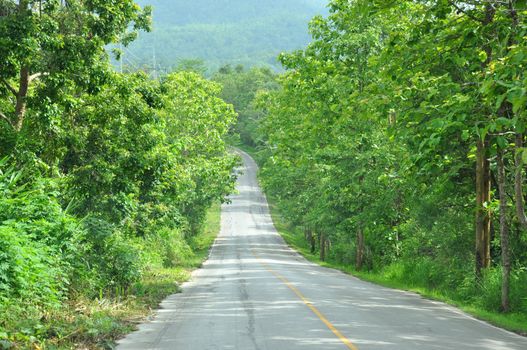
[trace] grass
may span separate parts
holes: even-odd
[[[135,284],[127,293],[120,296],[109,298],[102,297],[95,300],[80,297],[72,297],[70,302],[55,309],[43,311],[37,307],[26,305],[23,309],[16,305],[4,309],[3,321],[19,331],[9,337],[9,341],[1,339],[8,335],[0,333],[0,349],[30,349],[43,350],[66,349],[113,349],[116,340],[135,329],[138,324],[144,322],[167,296],[181,291],[179,285],[189,279],[192,271],[201,266],[208,256],[209,250],[220,230],[221,207],[218,202],[208,212],[203,231],[189,242],[194,254],[174,268],[150,267],[143,275],[141,281]]]
[[[368,272],[364,271],[356,271],[352,266],[336,262],[331,260],[323,261],[320,260],[318,254],[311,253],[308,243],[305,239],[302,231],[298,228],[291,225],[283,218],[278,209],[275,201],[272,197],[268,196],[269,204],[273,221],[277,230],[282,236],[288,245],[300,253],[308,260],[323,266],[339,270],[352,275],[366,281],[387,287],[414,292],[426,298],[447,303],[456,307],[478,319],[489,323],[496,326],[522,335],[527,336],[527,315],[520,313],[513,313],[505,314],[489,311],[477,305],[470,304],[451,296],[447,293],[417,285],[411,285],[402,280],[394,278],[392,273],[389,270]]]
[[[220,231],[221,219],[221,207],[220,203],[215,203],[212,208],[208,211],[203,231],[200,235],[192,238],[190,245],[194,253],[194,255],[188,263],[186,267],[192,269],[201,267],[202,263],[207,259],[210,248]]]

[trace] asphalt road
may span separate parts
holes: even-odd
[[[222,207],[221,232],[204,267],[195,272],[191,281],[183,286],[183,293],[171,296],[163,302],[154,320],[140,326],[138,330],[119,342],[118,349],[153,349],[198,350],[234,349],[239,350],[307,350],[381,349],[397,350],[458,349],[527,350],[527,339],[494,327],[474,319],[454,308],[438,302],[426,300],[415,294],[381,287],[365,282],[331,269],[323,268],[308,262],[288,247],[277,233],[270,217],[266,200],[259,188],[256,177],[257,166],[249,156],[242,154],[245,163],[238,181],[239,194],[232,196],[232,203]]]

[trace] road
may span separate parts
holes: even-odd
[[[381,349],[397,350],[458,349],[527,350],[527,339],[476,320],[445,304],[424,299],[415,294],[374,285],[345,274],[310,263],[288,247],[277,233],[270,217],[266,200],[260,189],[256,178],[257,166],[248,155],[242,154],[244,165],[238,181],[238,194],[232,196],[232,203],[222,206],[221,232],[204,267],[195,272],[191,281],[183,286],[183,292],[165,299],[152,322],[141,325],[138,330],[119,342],[118,349],[225,350],[229,349],[242,350],[358,350]]]

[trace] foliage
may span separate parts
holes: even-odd
[[[121,293],[112,298],[98,295],[96,299],[81,296],[67,301],[59,307],[46,308],[45,312],[31,304],[26,303],[24,308],[20,307],[17,300],[10,304],[2,304],[2,317],[0,333],[7,332],[9,340],[1,340],[0,344],[6,345],[10,344],[24,348],[34,344],[49,348],[67,349],[88,348],[113,348],[115,340],[132,330],[134,324],[150,313],[165,297],[179,291],[179,285],[190,277],[191,270],[199,266],[206,257],[211,244],[219,231],[220,206],[216,204],[209,212],[205,231],[192,239],[203,243],[198,245],[191,244],[193,248],[193,256],[181,261],[177,267],[168,269],[154,263],[148,264],[139,281],[130,287],[128,296]],[[145,257],[158,252],[146,244],[143,253]]]
[[[232,104],[238,115],[237,121],[233,130],[231,130],[231,134],[239,136],[242,143],[251,146],[256,146],[260,141],[257,133],[257,129],[260,119],[264,115],[255,102],[258,96],[277,89],[276,75],[269,68],[256,68],[246,69],[240,65],[234,67],[227,65],[218,70],[211,79],[223,85],[221,97],[227,102]]]
[[[0,3],[0,59],[3,63],[0,69],[0,90],[2,123],[10,125],[16,132],[21,132],[28,123],[26,119],[26,112],[29,107],[35,112],[29,122],[45,119],[48,123],[60,125],[59,118],[61,107],[73,102],[71,94],[65,93],[64,88],[75,85],[93,93],[107,80],[106,67],[101,58],[106,56],[104,45],[120,41],[126,44],[132,40],[138,30],[149,28],[149,8],[142,9],[131,0],[116,2],[84,1],[70,1],[66,4],[55,0],[44,1],[26,0],[5,0]],[[128,27],[134,31],[127,34]]]
[[[68,284],[75,273],[74,268],[75,260],[79,258],[77,244],[83,235],[77,220],[64,212],[59,204],[51,182],[43,179],[36,183],[24,180],[24,173],[16,170],[4,160],[0,165],[6,169],[0,170],[0,288],[0,302],[8,304],[15,300],[28,303],[56,305],[62,301]]]

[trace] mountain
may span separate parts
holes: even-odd
[[[159,69],[169,69],[179,64],[182,60],[197,59],[203,60],[206,67],[213,70],[227,63],[235,65],[242,64],[247,66],[267,65],[280,70],[276,57],[280,52],[289,51],[303,47],[309,42],[308,23],[314,15],[327,13],[325,0],[138,0],[140,6],[151,5],[154,9],[153,33],[141,33],[138,39],[125,50],[124,64],[133,68],[152,67],[155,60]]]

